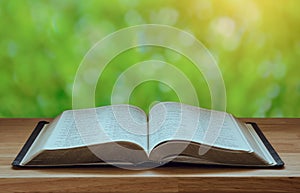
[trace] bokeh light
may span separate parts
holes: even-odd
[[[162,1],[116,0],[104,1],[54,0],[46,1],[26,0],[0,1],[0,64],[1,68],[0,77],[0,117],[54,117],[64,110],[72,108],[72,87],[77,68],[85,54],[95,43],[114,31],[134,25],[154,23],[170,25],[186,31],[194,35],[210,50],[217,61],[222,72],[227,92],[227,111],[239,117],[300,117],[300,78],[299,74],[300,48],[300,1],[296,0],[198,0],[180,1],[168,0]],[[194,85],[199,96],[200,106],[209,108],[211,104],[208,86],[201,73],[184,57],[173,51],[155,47],[132,49],[120,55],[109,64],[103,76],[99,81],[96,93],[96,106],[109,105],[113,85],[120,73],[137,62],[154,59],[163,61],[173,64],[188,76]],[[154,101],[177,101],[178,99],[174,91],[167,86],[158,82],[147,82],[137,87],[131,95],[130,103],[141,107],[146,111]],[[87,74],[87,78],[95,76],[92,71]],[[179,39],[173,41],[185,41]]]

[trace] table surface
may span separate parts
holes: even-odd
[[[242,121],[256,122],[262,130],[265,135],[285,163],[284,169],[261,169],[214,167],[207,167],[198,165],[188,166],[167,166],[145,170],[127,170],[114,167],[90,167],[68,168],[46,168],[24,169],[12,169],[11,163],[18,153],[33,130],[38,121],[43,120],[51,121],[53,119],[33,118],[0,118],[0,191],[11,192],[25,191],[30,192],[108,192],[112,191],[121,192],[138,192],[142,191],[151,192],[198,192],[201,190],[203,192],[249,192],[253,191],[274,192],[278,191],[285,192],[294,192],[300,189],[300,118],[243,118]]]

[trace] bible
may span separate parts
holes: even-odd
[[[284,163],[255,123],[243,123],[230,114],[225,112],[211,110],[175,102],[161,102],[151,108],[148,115],[138,107],[130,105],[113,105],[86,109],[66,110],[49,123],[44,121],[39,123],[11,165],[18,167],[70,166],[85,165],[127,165],[135,167],[151,164],[159,166],[171,162],[178,163],[257,167],[282,167]]]

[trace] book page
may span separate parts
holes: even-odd
[[[59,149],[77,147],[110,142],[117,141],[126,141],[135,143],[147,151],[147,117],[143,111],[136,107],[128,105],[113,105],[109,106],[87,109],[64,111],[52,133],[47,140],[45,147],[47,149]]]
[[[255,151],[262,159],[267,160],[269,164],[274,165],[276,164],[276,162],[263,142],[251,124],[238,123],[240,124],[238,125],[245,126],[240,128],[242,128],[242,132],[244,132],[246,136],[248,136],[247,138],[249,142]]]
[[[61,115],[59,115],[53,120],[51,125],[46,123],[38,135],[35,139],[31,146],[25,155],[20,164],[20,165],[24,165],[29,161],[35,156],[44,150],[45,145],[47,141],[53,130],[57,124],[58,120],[59,120]]]
[[[170,140],[181,140],[192,141],[210,146],[214,146],[229,149],[249,151],[251,148],[245,139],[233,118],[230,114],[222,112],[210,110],[183,104],[170,102],[160,103],[156,105],[151,109],[149,119],[149,149],[153,149],[157,144]]]

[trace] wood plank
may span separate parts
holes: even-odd
[[[298,192],[300,188],[299,181],[295,178],[285,180],[281,178],[272,178],[272,185],[269,178],[234,178],[230,177],[226,178],[215,178],[217,177],[196,179],[197,178],[184,178],[180,177],[176,178],[154,178],[150,177],[142,178],[113,178],[105,177],[100,180],[97,178],[66,178],[62,179],[58,178],[38,178],[16,179],[12,180],[8,179],[4,181],[0,179],[1,191],[6,192],[30,192],[163,192],[239,192]]]
[[[279,153],[286,165],[284,169],[261,169],[229,168],[196,166],[186,166],[174,167],[168,166],[141,171],[127,170],[114,167],[89,167],[73,168],[13,169],[10,164],[13,160],[25,142],[39,120],[46,120],[43,118],[18,118],[12,119],[0,118],[0,183],[1,191],[8,192],[99,192],[138,192],[142,191],[153,192],[200,192],[245,192],[251,192],[255,190],[261,192],[295,192],[300,189],[300,119],[292,119],[278,118],[274,119],[246,118],[240,120],[258,123],[264,133],[273,146]],[[45,119],[50,121],[53,119]]]

